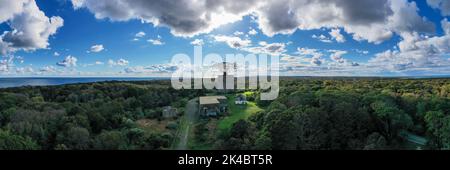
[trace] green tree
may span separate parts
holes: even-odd
[[[383,136],[376,132],[373,133],[367,137],[366,143],[363,149],[366,150],[380,150],[387,149],[387,142],[385,138]]]
[[[70,127],[66,132],[64,136],[63,137],[59,136],[58,137],[59,143],[63,144],[67,147],[71,149],[80,150],[90,149],[90,134],[88,130],[84,128],[80,127]]]
[[[371,108],[373,109],[374,113],[374,114],[381,122],[383,126],[384,132],[384,134],[388,136],[389,140],[396,136],[400,129],[401,130],[406,130],[412,126],[413,125],[412,118],[394,105],[382,101],[378,101],[371,104]]]
[[[446,149],[450,149],[450,116],[446,115],[441,111],[428,111],[425,115],[425,123],[426,121],[428,131],[431,133],[434,138],[435,142],[437,146],[438,147]]]
[[[111,150],[126,149],[127,147],[127,138],[119,131],[104,131],[96,137],[94,143],[94,147],[95,149],[106,150]]]
[[[30,138],[28,137],[24,137],[17,135],[12,134],[11,132],[7,131],[0,130],[0,150],[35,150],[40,148],[39,145]]]

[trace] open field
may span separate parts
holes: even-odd
[[[219,120],[218,125],[218,130],[221,131],[225,131],[229,129],[236,122],[242,119],[246,119],[253,114],[263,110],[259,107],[253,102],[248,102],[247,105],[237,105],[234,103],[235,99],[235,95],[229,95],[228,98],[229,115]]]

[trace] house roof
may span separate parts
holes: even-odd
[[[199,98],[200,105],[218,104],[220,104],[219,100],[223,99],[227,99],[226,98],[225,96],[204,96]]]

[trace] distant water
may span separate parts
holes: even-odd
[[[37,86],[58,85],[68,84],[85,83],[99,82],[110,81],[139,81],[158,80],[167,79],[165,78],[0,78],[0,88],[16,87],[27,86]]]

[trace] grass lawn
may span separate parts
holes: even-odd
[[[256,103],[252,102],[248,102],[247,105],[235,105],[235,96],[234,95],[230,96],[226,96],[228,97],[228,103],[229,115],[218,121],[218,130],[221,131],[225,131],[230,129],[234,123],[242,119],[246,119],[251,116],[251,115],[263,110],[256,105]]]
[[[251,91],[246,91],[248,92],[244,92],[244,95],[253,95],[255,93]]]

